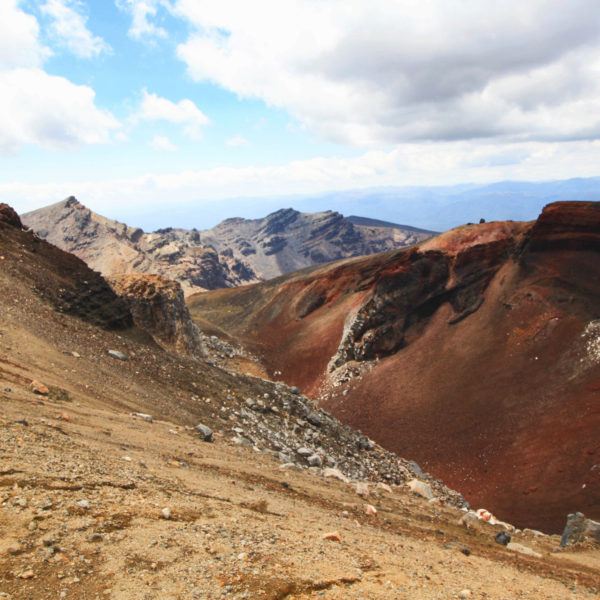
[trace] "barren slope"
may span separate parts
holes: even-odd
[[[600,475],[597,436],[600,414],[597,401],[600,385],[600,205],[572,202],[549,204],[536,223],[491,223],[461,227],[410,249],[330,265],[254,286],[191,298],[192,314],[222,325],[262,355],[271,373],[280,372],[284,381],[298,385],[344,421],[362,429],[387,448],[416,459],[424,467],[462,492],[473,505],[484,506],[520,525],[559,531],[568,512],[579,510],[600,518]]]
[[[554,555],[559,538],[514,532],[513,539],[541,554],[536,557],[516,553],[492,541],[499,528],[481,522],[468,529],[456,524],[463,513],[445,501],[428,502],[395,485],[388,489],[371,484],[367,498],[356,495],[356,484],[320,477],[314,468],[279,467],[275,455],[236,443],[232,434],[254,436],[254,447],[266,447],[273,430],[310,445],[319,444],[340,461],[341,468],[375,478],[390,458],[355,435],[318,411],[323,424],[316,428],[299,410],[310,404],[294,391],[263,380],[240,377],[199,362],[165,353],[140,331],[129,328],[113,331],[91,324],[99,315],[56,300],[58,292],[73,285],[65,268],[70,265],[77,277],[87,271],[81,263],[0,219],[0,332],[0,597],[16,600],[44,598],[131,600],[215,598],[285,600],[352,598],[431,600],[462,597],[510,600],[529,598],[592,600],[600,587],[598,551],[583,547]],[[200,420],[214,427],[215,443],[205,443],[192,427]],[[33,379],[48,385],[48,393],[35,394],[30,386]],[[245,398],[259,399],[269,410],[251,410]],[[109,318],[103,326],[128,326],[127,313],[119,321]],[[129,360],[122,361],[107,355],[109,348],[124,352]],[[88,296],[89,301],[106,292],[98,286]],[[231,431],[243,425],[244,434]]]

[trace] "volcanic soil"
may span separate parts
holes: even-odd
[[[192,316],[213,322],[238,338],[262,360],[269,374],[299,387],[343,421],[361,430],[388,449],[414,459],[424,468],[462,493],[474,505],[487,507],[505,521],[554,533],[561,532],[567,514],[578,510],[600,520],[600,476],[597,435],[600,419],[597,394],[600,387],[600,202],[560,202],[549,205],[534,223],[502,222],[463,226],[408,249],[312,268],[257,285],[193,296],[188,300]]]
[[[245,377],[161,351],[144,332],[134,329],[116,299],[110,314],[84,311],[68,292],[78,280],[90,282],[90,272],[20,229],[0,223],[0,504],[0,599],[142,599],[239,598],[277,600],[318,598],[415,599],[479,598],[505,600],[530,598],[568,600],[597,598],[600,589],[599,552],[585,545],[555,553],[560,539],[530,532],[513,533],[513,540],[539,553],[536,557],[516,553],[493,541],[498,528],[482,522],[469,528],[456,524],[464,512],[443,503],[426,501],[401,486],[384,487],[370,484],[368,497],[357,496],[356,483],[327,479],[306,468],[283,468],[271,455],[235,445],[228,433],[233,411],[244,397],[274,393],[275,385],[262,379]],[[204,442],[193,428],[201,420],[214,428],[215,442]],[[125,353],[127,361],[111,357],[108,349]],[[97,293],[108,293],[96,282]]]

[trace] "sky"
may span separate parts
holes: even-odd
[[[509,180],[538,181],[600,175],[600,9],[594,0],[374,0],[0,0],[0,200],[23,212],[74,196],[97,212],[111,217],[143,215],[147,210],[162,213],[167,227],[170,214],[192,205],[204,228],[243,212],[259,214],[278,197],[390,186],[429,186]]]

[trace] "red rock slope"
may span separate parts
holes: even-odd
[[[490,223],[460,227],[410,249],[314,268],[259,285],[196,296],[189,302],[193,315],[212,322],[240,336],[256,352],[262,353],[271,372],[281,371],[284,380],[321,399],[322,405],[398,454],[415,459],[423,467],[463,493],[475,506],[484,506],[518,525],[559,531],[568,512],[579,510],[600,519],[600,445],[597,434],[600,424],[600,204],[586,202],[561,202],[548,205],[535,223]]]

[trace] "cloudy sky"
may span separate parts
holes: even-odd
[[[22,212],[75,195],[94,210],[113,217],[158,206],[168,222],[169,208],[192,202],[212,216],[230,217],[228,198],[276,196],[393,185],[433,185],[504,180],[540,180],[600,175],[600,15],[596,0],[377,0],[7,0],[0,0],[0,197]]]

